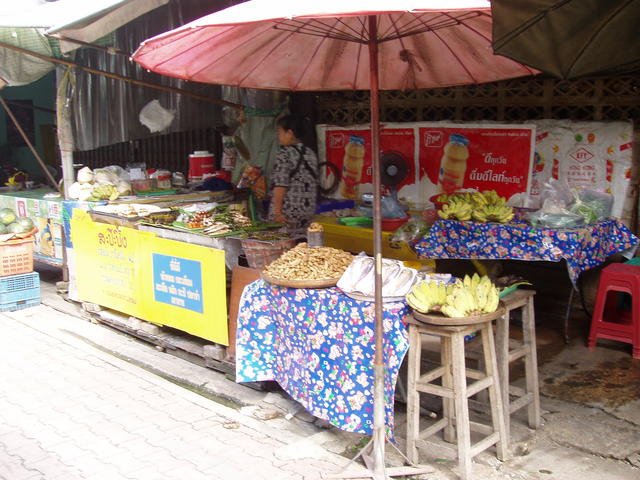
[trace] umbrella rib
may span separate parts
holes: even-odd
[[[397,36],[399,42],[402,48],[400,52],[400,58],[408,63],[410,71],[413,76],[413,88],[416,89],[416,84],[415,80],[416,76],[416,69],[421,70],[412,59],[411,55],[408,51],[404,42],[404,37],[399,34],[399,30],[397,26],[396,20],[390,16],[390,26],[388,31],[395,30],[398,35]]]
[[[389,26],[383,35],[378,36],[380,43],[431,31],[433,31],[445,28],[450,28],[462,24],[467,20],[484,14],[485,12],[475,11],[465,12],[457,17],[443,13],[438,14],[431,22],[424,21],[422,18],[425,14],[412,16],[410,20],[402,26],[394,28],[393,25]],[[441,17],[446,17],[442,20],[437,20]],[[395,32],[395,35],[390,34]]]
[[[494,39],[494,49],[500,49],[507,43],[519,36],[525,31],[540,21],[550,12],[560,8],[573,0],[560,0],[551,6],[540,12],[528,20],[504,35],[498,39]]]
[[[256,62],[253,67],[249,70],[247,74],[243,76],[239,84],[239,85],[243,83],[258,67],[262,65],[262,63],[268,59],[270,55],[273,51],[278,49],[283,43],[293,36],[293,31],[290,34],[278,42],[277,45],[274,45],[267,54],[263,56],[263,58]]]
[[[281,30],[310,35],[333,38],[346,41],[364,43],[366,40],[361,37],[359,32],[340,19],[335,18],[336,24],[341,24],[354,33],[351,36],[348,32],[340,31],[336,34],[331,32],[336,31],[335,23],[333,26],[315,19],[307,22],[303,22],[299,20],[293,20],[279,21],[274,28]]]
[[[213,41],[215,44],[216,39],[221,36],[227,33],[230,29],[229,27],[222,32],[216,34],[211,37],[208,37],[202,41],[194,44],[189,48],[186,51],[193,50],[203,45],[209,44]],[[220,57],[212,64],[211,63],[196,71],[189,75],[189,78],[185,78],[185,80],[191,80],[193,77],[223,58],[230,54],[230,52]],[[179,53],[171,57],[168,57],[163,61],[157,63],[154,68],[157,68],[181,56],[185,51],[182,51]],[[242,44],[241,46],[251,42],[258,36],[262,34],[266,29],[257,33],[249,39]],[[183,36],[188,35],[188,32],[183,32]],[[198,28],[202,30],[202,27]]]
[[[319,50],[324,42],[326,41],[328,37],[324,37],[318,44],[314,51],[313,55],[309,55],[309,60],[306,64],[301,73],[295,85],[294,90],[297,90],[298,85],[300,84],[315,57],[315,55]]]
[[[323,43],[329,38],[338,38],[329,34],[327,35],[323,35],[320,43],[316,47],[313,55],[311,55],[309,61],[304,68],[302,73],[299,78],[294,89],[296,89],[304,77],[316,54],[320,49]],[[363,42],[361,41],[346,40],[352,43],[358,43],[358,55],[356,56],[358,63],[359,61],[360,55],[359,55],[362,49]],[[356,83],[358,68],[359,63],[354,70],[354,76],[353,80],[352,85],[356,85]],[[336,22],[341,23],[357,34],[357,30],[341,21]],[[358,20],[365,31],[366,31],[366,25],[362,19],[358,17]],[[324,25],[330,30],[336,27],[331,27],[327,24]],[[300,32],[298,33],[306,34],[306,32]],[[331,31],[329,30],[326,32],[328,33]]]
[[[490,43],[491,43],[492,39],[491,38],[486,36],[480,31],[470,25],[466,23],[464,23],[461,25],[473,32]],[[513,62],[520,63],[520,65],[532,75],[537,74],[536,70],[530,67],[510,58]],[[483,12],[479,12],[483,15],[488,15]]]
[[[422,20],[425,13],[422,13],[418,15],[411,15],[406,23],[401,26],[398,26],[398,22],[389,14],[390,24],[385,31],[378,36],[382,39],[395,39],[401,36],[406,36],[413,33],[412,28],[416,25],[423,28],[419,29],[424,31],[425,27],[428,30],[432,28],[430,23]],[[442,14],[438,14],[433,20],[437,20]],[[392,36],[393,32],[396,34]]]
[[[442,38],[436,31],[431,32],[438,38],[459,64],[466,71],[468,76],[472,79],[474,83],[478,83],[471,71],[466,67],[464,63],[453,50]],[[462,25],[466,25],[463,22]]]
[[[587,47],[598,35],[611,19],[617,16],[626,6],[636,0],[627,0],[624,4],[619,6],[615,11],[610,13],[604,21],[600,22],[600,26],[590,35],[589,41],[585,42],[579,52],[571,63],[569,67],[563,74],[567,77],[567,72],[571,72],[576,64],[581,58],[585,53]]]

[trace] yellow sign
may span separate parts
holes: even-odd
[[[138,256],[141,265],[143,309],[141,318],[182,330],[217,343],[228,345],[226,294],[225,251],[159,238],[153,238],[144,241]]]
[[[123,227],[94,222],[86,213],[76,209],[71,224],[72,238],[76,260],[76,275],[79,299],[90,302],[161,325],[166,325],[221,344],[228,345],[226,294],[225,253],[221,250],[158,238],[154,234]]]

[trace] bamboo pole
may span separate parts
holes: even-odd
[[[213,103],[241,110],[243,106],[218,99],[208,97],[177,88],[160,85],[134,79],[121,75],[108,72],[101,70],[83,66],[71,61],[56,58],[29,51],[11,44],[0,42],[0,47],[12,50],[44,60],[59,64],[65,65],[69,67],[73,67],[91,74],[99,75],[133,84],[177,94],[188,96],[206,102]]]

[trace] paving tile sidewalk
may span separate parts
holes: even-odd
[[[225,375],[162,352],[113,329],[78,318],[82,311],[56,294],[53,285],[42,282],[43,300],[50,308],[45,306],[0,315],[0,385],[0,480],[29,478],[180,479],[249,479],[320,478],[320,473],[337,471],[348,461],[341,455],[347,450],[356,451],[363,437],[333,428],[320,430],[300,405],[281,393],[257,391],[227,379]],[[543,396],[543,427],[536,431],[528,429],[524,418],[514,418],[512,426],[514,456],[507,462],[499,462],[491,450],[476,456],[473,468],[474,480],[576,480],[636,480],[640,471],[640,426],[636,401],[614,411]],[[436,469],[434,473],[410,479],[457,480],[457,462],[438,440],[421,451],[420,461]],[[577,348],[541,367],[541,378],[556,377],[565,364],[584,355],[583,349]],[[405,416],[400,405],[395,420],[400,448],[404,446]],[[402,465],[402,459],[392,448],[387,448],[387,465]],[[240,428],[227,430],[224,423],[235,422]],[[46,473],[34,467],[51,468]],[[606,348],[600,354],[611,356]]]
[[[222,479],[305,479],[320,478],[320,474],[339,471],[347,462],[345,458],[309,445],[305,437],[269,427],[268,423],[258,421],[102,351],[61,328],[61,324],[68,320],[64,315],[44,306],[0,315],[0,480],[41,479],[103,479],[107,480],[134,479],[154,480],[159,479],[211,480]],[[86,327],[103,328],[84,322]]]

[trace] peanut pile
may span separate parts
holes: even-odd
[[[345,270],[350,264],[353,258],[352,254],[341,250],[329,247],[308,248],[307,243],[300,243],[290,250],[281,255],[278,259],[265,267],[264,273],[274,278],[286,280],[310,280],[333,279],[341,277]]]

